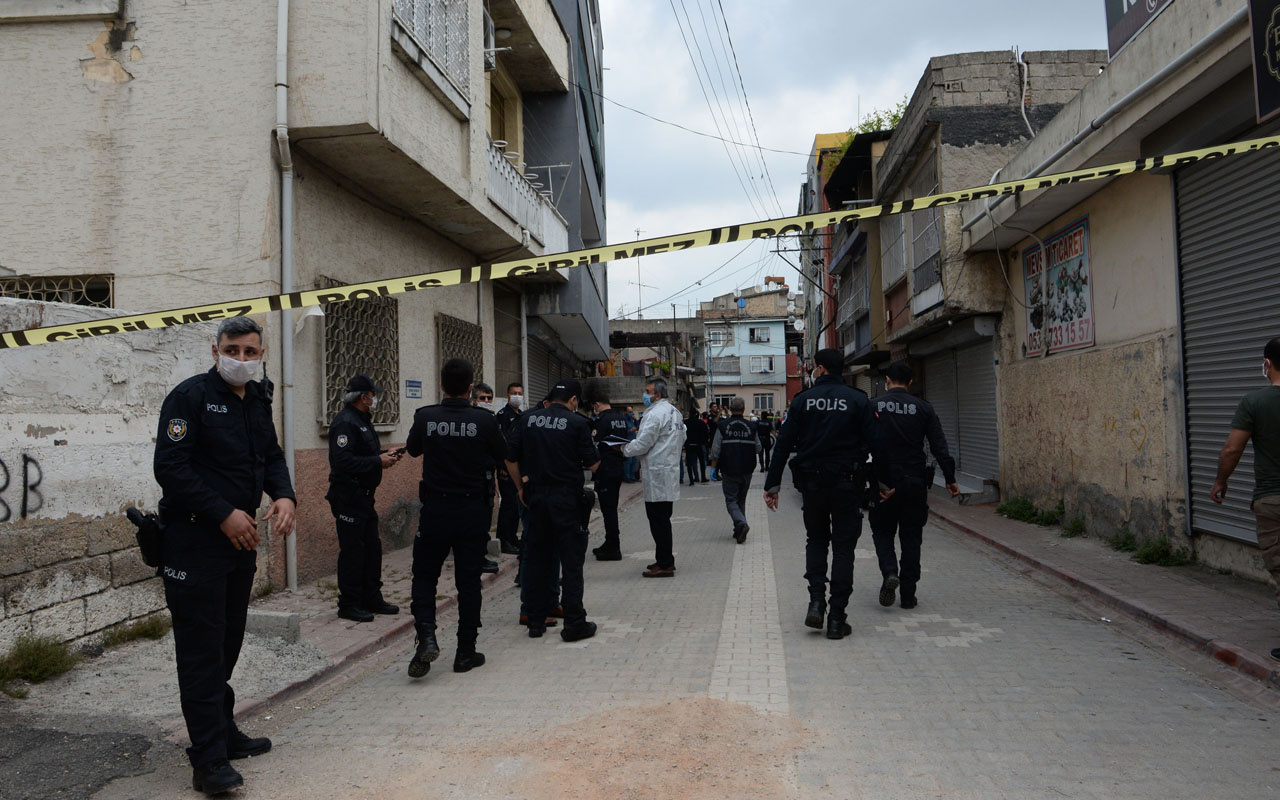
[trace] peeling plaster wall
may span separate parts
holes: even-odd
[[[151,469],[160,405],[171,386],[209,366],[214,325],[193,325],[173,329],[7,350],[0,357],[0,463],[0,609],[0,654],[7,651],[16,636],[30,631],[74,641],[124,621],[144,617],[164,608],[163,590],[152,569],[143,565],[134,542],[133,529],[121,512],[130,504],[153,510],[161,497]],[[77,322],[113,315],[113,311],[61,304],[0,298],[0,330]],[[264,548],[259,561],[269,558]]]

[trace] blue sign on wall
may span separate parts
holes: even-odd
[[[413,380],[405,379],[405,397],[411,399],[422,399],[422,382],[419,380]]]

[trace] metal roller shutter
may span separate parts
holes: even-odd
[[[956,350],[957,395],[959,412],[957,422],[959,440],[957,446],[958,469],[970,475],[991,480],[998,480],[998,438],[996,420],[996,385],[993,343],[988,341],[980,344]]]
[[[1233,476],[1226,502],[1220,506],[1212,502],[1208,494],[1216,475],[1218,454],[1229,432],[1231,418],[1241,395],[1262,386],[1260,371],[1262,344],[1280,333],[1280,227],[1275,223],[1280,209],[1275,192],[1280,183],[1280,153],[1272,150],[1208,161],[1176,172],[1179,262],[1181,284],[1182,326],[1192,529],[1256,543],[1255,521],[1249,507],[1253,486],[1253,447],[1249,446]],[[1240,138],[1267,135],[1280,127],[1272,124],[1269,131],[1254,132]]]
[[[527,341],[528,353],[528,385],[526,389],[526,407],[532,409],[549,393],[551,385],[551,367],[552,355],[549,347],[539,339],[530,336]]]
[[[924,399],[932,405],[939,419],[953,457],[959,459],[958,453],[960,441],[958,424],[959,414],[959,401],[956,382],[957,378],[955,351],[947,350],[924,359]]]

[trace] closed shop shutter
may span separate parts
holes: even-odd
[[[1280,333],[1280,284],[1276,253],[1280,253],[1280,202],[1276,198],[1276,187],[1280,185],[1280,153],[1272,150],[1208,161],[1177,171],[1176,186],[1187,436],[1191,523],[1196,530],[1256,543],[1255,521],[1249,507],[1253,485],[1254,450],[1250,444],[1231,480],[1226,502],[1219,507],[1208,494],[1216,475],[1218,454],[1228,435],[1231,418],[1241,396],[1261,386],[1261,350],[1266,340]],[[1268,135],[1279,127],[1274,125],[1238,138]]]
[[[932,405],[938,416],[952,455],[958,459],[957,452],[959,448],[959,406],[955,350],[947,350],[924,359],[924,399]]]
[[[526,389],[526,407],[532,408],[542,400],[549,392],[551,385],[551,365],[552,355],[549,347],[539,339],[531,337],[527,340],[528,354],[528,385]]]
[[[523,327],[522,323],[520,295],[499,285],[494,285],[494,303],[495,391],[498,397],[505,396],[506,386],[512,382],[521,382],[523,378]]]
[[[952,445],[957,451],[958,469],[970,475],[991,480],[998,480],[998,439],[996,419],[996,386],[993,343],[988,341],[955,351],[957,383],[958,413],[957,420],[958,444]]]

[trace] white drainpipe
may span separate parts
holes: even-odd
[[[276,69],[276,137],[279,154],[281,177],[280,228],[281,258],[280,281],[281,293],[293,292],[293,237],[294,175],[288,133],[288,59],[287,55],[288,39],[289,0],[277,0],[278,6]],[[292,309],[282,309],[280,322],[282,373],[282,410],[283,448],[289,473],[296,486],[294,419],[294,338]],[[286,587],[292,592],[297,592],[296,525],[285,540]]]

